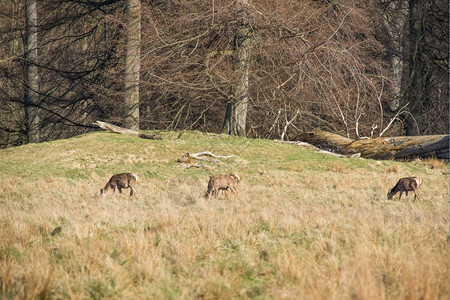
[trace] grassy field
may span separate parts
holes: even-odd
[[[434,160],[407,162],[379,161],[337,157],[313,152],[308,148],[266,140],[256,140],[193,132],[164,132],[161,142],[103,132],[97,132],[69,139],[0,150],[0,299],[312,299],[449,299],[449,165]],[[203,198],[210,175],[231,172],[241,175],[240,195],[208,199]],[[99,192],[113,173],[134,172],[139,176],[137,196],[130,199],[127,192],[101,198]],[[424,179],[420,201],[414,202],[412,197],[387,201],[386,193],[400,177],[419,175]],[[201,162],[206,168],[185,168],[175,161],[186,152],[194,153],[208,150],[218,155],[236,155],[236,157],[215,162]]]

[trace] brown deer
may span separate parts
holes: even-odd
[[[407,197],[409,191],[413,191],[415,193],[414,200],[415,201],[419,196],[418,191],[417,191],[422,184],[422,179],[418,177],[408,177],[404,178],[401,178],[393,188],[389,190],[388,195],[387,193],[388,200],[392,200],[393,196],[397,193],[400,192],[399,196],[399,200],[400,200],[403,192],[405,192]]]
[[[122,173],[120,174],[116,174],[112,176],[104,187],[100,189],[100,192],[103,197],[106,197],[106,194],[111,188],[115,193],[116,187],[119,191],[119,193],[122,193],[122,189],[130,188],[130,196],[137,192],[134,188],[138,180],[138,176],[132,173]]]
[[[182,156],[182,157],[177,160],[177,162],[183,163],[192,164],[194,160],[194,156],[190,155],[190,153],[187,153]]]
[[[228,196],[228,189],[229,191],[230,189],[233,194],[238,194],[237,185],[240,181],[240,177],[238,175],[234,174],[219,174],[221,175],[211,176],[208,184],[208,188],[206,193],[205,196],[207,199],[211,194],[215,197],[217,197],[219,190],[225,191],[225,192]]]

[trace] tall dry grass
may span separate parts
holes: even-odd
[[[188,169],[173,168],[155,178],[139,174],[142,180],[137,187],[138,196],[130,199],[128,193],[101,198],[98,190],[110,178],[93,171],[88,179],[72,180],[51,175],[33,180],[18,176],[0,176],[0,298],[23,299],[191,299],[195,298],[210,299],[448,299],[449,246],[448,174],[442,174],[443,169],[426,167],[419,163],[416,168],[424,180],[420,201],[414,202],[411,194],[408,199],[386,201],[386,192],[401,176],[412,171],[406,163],[379,163],[368,161],[363,168],[356,168],[338,159],[325,170],[299,169],[302,161],[276,167],[263,165],[255,166],[244,164],[236,167],[243,178],[238,197],[203,199],[208,177],[206,173],[193,173]]]

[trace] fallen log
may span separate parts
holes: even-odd
[[[177,162],[182,163],[177,167],[182,167],[187,169],[192,168],[210,168],[210,166],[204,164],[196,163],[195,164],[194,159],[212,162],[220,163],[221,161],[217,159],[211,159],[200,157],[201,156],[208,156],[216,158],[221,158],[226,159],[231,158],[236,156],[234,155],[230,155],[226,156],[216,155],[209,151],[202,151],[204,152],[194,153],[195,154],[188,153],[184,154],[181,158],[177,159]]]
[[[184,154],[181,158],[177,159],[177,162],[184,163],[192,164],[194,161],[194,159],[207,161],[212,162],[220,162],[220,160],[216,159],[211,159],[200,157],[201,156],[208,156],[216,158],[221,158],[226,159],[231,158],[236,156],[234,155],[230,155],[226,156],[216,155],[212,153],[209,151],[202,151],[204,152],[194,153],[193,154],[189,153]]]
[[[216,158],[221,158],[226,159],[231,158],[236,156],[234,155],[229,155],[225,156],[217,155],[214,154],[209,151],[204,151],[202,152],[191,154],[190,155],[197,159],[203,160],[207,160],[209,159],[202,158],[199,156],[210,156]],[[219,161],[217,160],[209,160],[211,161]]]
[[[321,131],[310,131],[301,135],[298,139],[313,145],[321,149],[345,155],[353,155],[359,153],[364,158],[387,160],[391,159],[400,160],[411,160],[417,158],[435,158],[445,160],[449,160],[449,135],[411,136],[387,137],[368,139],[364,139],[354,140],[337,135],[333,133]]]
[[[101,121],[97,121],[93,124],[105,130],[108,130],[112,132],[122,134],[136,136],[140,138],[158,140],[159,140],[163,139],[159,136],[146,134],[141,132],[121,127],[105,122]]]

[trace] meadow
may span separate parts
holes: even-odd
[[[449,164],[431,159],[408,162],[380,161],[338,157],[313,151],[307,147],[277,142],[184,131],[180,132],[159,132],[164,140],[150,140],[104,132],[90,133],[73,138],[0,150],[0,299],[449,299]],[[235,172],[241,177],[238,196],[203,198],[210,175]],[[102,199],[99,192],[112,174],[128,171],[138,175],[137,196],[130,198],[127,190]],[[419,200],[414,203],[412,194],[388,201],[386,195],[399,178],[414,175],[424,178]],[[235,157],[214,162],[200,161],[202,168],[186,168],[176,160],[187,152],[194,153],[208,150],[217,155],[235,155]]]

